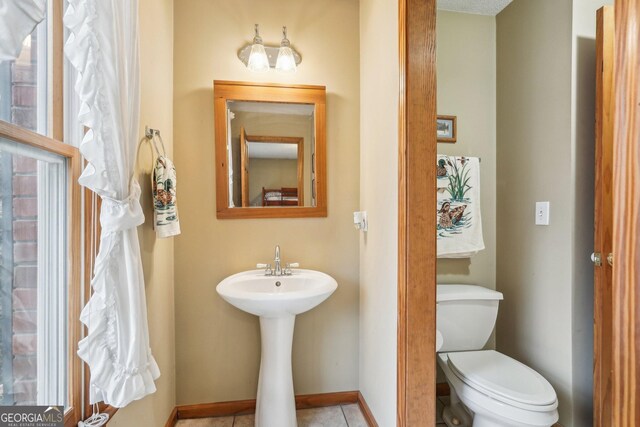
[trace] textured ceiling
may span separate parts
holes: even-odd
[[[495,16],[511,3],[512,0],[437,0],[437,5],[438,9],[443,10],[467,13]]]

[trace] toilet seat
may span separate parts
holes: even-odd
[[[486,395],[505,404],[525,410],[537,412],[547,412],[557,408],[557,397],[554,390],[547,380],[534,370],[523,364],[507,356],[493,350],[446,353],[447,364],[454,375],[469,386]]]

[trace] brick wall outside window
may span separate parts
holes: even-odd
[[[25,405],[35,405],[37,398],[37,237],[38,232],[37,215],[37,162],[29,158],[4,153],[1,155],[10,157],[2,165],[11,165],[11,171],[0,171],[4,176],[5,188],[0,188],[0,192],[11,195],[11,213],[0,209],[0,219],[6,228],[10,222],[11,233],[4,232],[2,237],[7,240],[2,248],[11,248],[11,264],[6,266],[7,255],[0,254],[1,268],[9,271],[10,286],[3,284],[4,288],[3,298],[9,298],[8,292],[10,287],[10,302],[11,331],[2,331],[2,352],[11,352],[11,359],[5,356],[0,359],[1,364],[11,360],[11,384],[6,384],[6,378],[2,378],[3,393],[12,392],[3,398],[4,404]],[[17,125],[35,131],[37,124],[36,62],[35,64],[36,38],[32,37],[32,64],[11,64],[11,90],[10,121]],[[2,366],[2,372],[7,372],[7,366]],[[10,324],[7,319],[2,326]],[[0,313],[4,317],[10,313]]]
[[[13,397],[16,405],[27,405],[36,404],[37,392],[36,384],[37,376],[36,366],[37,360],[37,242],[37,210],[31,208],[37,205],[37,161],[28,158],[13,156],[13,200],[23,202],[13,204],[13,320],[12,340],[13,360]]]

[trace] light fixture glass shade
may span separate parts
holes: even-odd
[[[259,34],[259,28],[258,24],[255,24],[255,34],[248,61],[247,66],[251,71],[258,72],[267,72],[270,68],[269,61],[263,44],[262,39]]]
[[[287,31],[286,27],[283,27],[283,37],[279,51],[276,63],[276,70],[282,72],[296,72],[296,63],[294,55],[292,50],[290,46],[290,42],[287,37]]]
[[[270,69],[269,62],[264,46],[262,44],[254,43],[251,48],[251,50],[247,66],[251,71],[258,72],[265,72]]]
[[[294,56],[291,48],[287,46],[288,47],[280,47],[277,59],[276,66],[276,70],[283,72],[296,72],[296,64]]]

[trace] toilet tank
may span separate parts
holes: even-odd
[[[467,351],[482,349],[490,337],[496,322],[499,301],[503,299],[502,293],[476,285],[442,284],[437,286],[437,328],[443,339],[443,344],[438,352]]]

